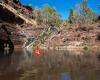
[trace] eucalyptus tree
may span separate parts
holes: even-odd
[[[58,26],[59,26],[60,22],[61,22],[60,18],[60,14],[59,16],[55,8],[53,7],[54,8],[50,7],[47,3],[44,7],[43,13],[44,15],[44,20],[47,25]]]
[[[74,14],[74,10],[72,9],[70,9],[69,18],[69,23],[73,23],[73,21],[74,17],[73,19]]]
[[[80,5],[80,16],[84,18],[83,19],[85,22],[90,21],[94,21],[96,18],[96,13],[90,8],[88,4],[88,0],[82,0],[82,3]]]
[[[44,23],[43,22],[43,14],[41,9],[37,7],[36,7],[33,12],[33,13],[38,24]]]

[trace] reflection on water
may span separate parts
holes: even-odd
[[[11,57],[6,57],[0,58],[0,80],[100,80],[100,62],[94,54],[90,55],[89,53],[82,56],[78,55],[80,56],[71,55],[69,52],[65,51],[45,51],[45,55],[44,53],[41,57],[37,58],[30,53],[24,50],[20,49],[21,50],[15,50]]]
[[[62,73],[61,74],[61,80],[71,80],[71,78],[69,74],[64,72]]]

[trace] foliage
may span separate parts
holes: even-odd
[[[61,22],[60,17],[57,12],[55,8],[51,8],[47,3],[44,7],[43,14],[44,12],[44,20],[46,24],[54,26],[59,26]]]
[[[41,24],[42,23],[52,26],[60,26],[61,21],[60,16],[60,14],[59,16],[55,8],[52,8],[47,4],[46,3],[43,9],[35,8],[34,10],[34,14],[38,23]]]
[[[82,0],[82,1],[79,5],[77,10],[75,9],[70,9],[70,11],[68,21],[70,23],[86,23],[84,22],[88,23],[86,22],[92,22],[96,21],[97,17],[97,14],[90,8],[88,4],[88,0]],[[35,17],[38,24],[42,24],[42,23],[47,25],[50,26],[56,26],[57,27],[61,25],[62,21],[59,14],[57,12],[55,8],[53,7],[51,7],[47,4],[45,4],[43,8],[44,9],[36,8],[35,8],[33,12],[34,12]]]
[[[41,9],[36,7],[33,12],[33,13],[38,24],[40,24],[44,21],[42,21],[43,17],[42,18],[42,13]]]
[[[82,0],[82,3],[80,5],[80,15],[83,17],[84,21],[88,20],[92,21],[90,20],[95,21],[96,17],[96,13],[89,7],[88,2],[87,0]]]
[[[70,9],[69,22],[72,23],[76,23],[78,19],[79,15],[78,11],[74,10],[75,9]]]
[[[82,3],[81,1],[79,8],[79,12],[78,10],[70,9],[69,22],[72,23],[78,23],[91,22],[96,21],[97,17],[97,14],[90,8],[88,4],[88,0],[82,0]]]
[[[72,9],[70,9],[69,21],[71,24],[73,21],[74,10]]]

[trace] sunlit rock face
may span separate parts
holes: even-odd
[[[15,14],[14,14],[8,10],[4,8],[1,6],[0,7],[0,20],[13,24],[17,24],[15,23],[20,24],[22,24],[24,21],[20,18],[15,16]]]

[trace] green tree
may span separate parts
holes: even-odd
[[[42,24],[43,20],[42,10],[40,8],[36,7],[33,12],[33,13],[38,24]]]
[[[96,18],[96,13],[90,8],[88,4],[88,0],[82,0],[82,4],[81,2],[80,7],[81,13],[80,13],[83,18],[83,20],[87,22],[88,21],[94,21]]]
[[[70,9],[69,21],[69,23],[73,23],[73,21],[74,17],[73,19],[74,14],[74,10],[72,9]]]
[[[52,26],[60,26],[61,21],[60,16],[57,12],[56,9],[51,7],[47,4],[45,4],[43,9],[35,8],[33,12],[37,21],[38,24],[39,22],[39,24],[43,23],[49,26],[49,25]]]
[[[51,9],[49,5],[47,4],[45,4],[43,12],[44,16],[43,14],[46,25],[47,24],[49,24],[50,18],[50,13]]]
[[[44,14],[44,18],[46,22],[46,24],[54,26],[59,26],[61,22],[60,17],[57,12],[56,9],[51,7],[47,4],[44,6],[44,12],[43,10]]]

